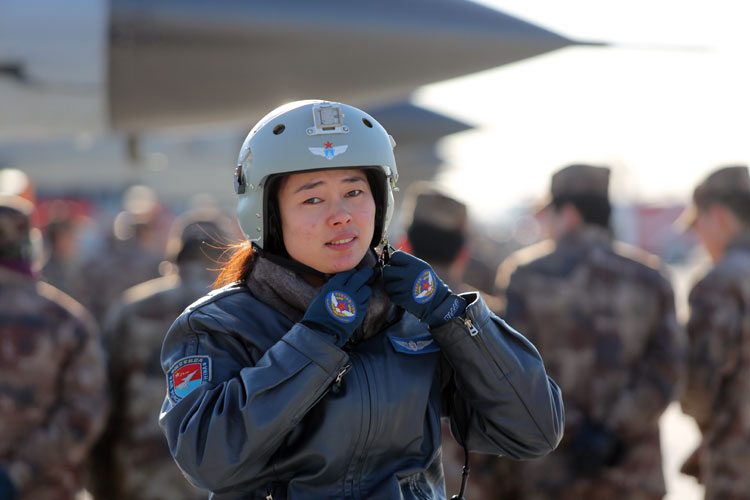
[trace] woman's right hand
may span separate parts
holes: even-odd
[[[356,329],[363,321],[372,290],[366,283],[374,273],[373,268],[365,267],[359,270],[355,269],[338,273],[331,278],[311,303],[301,321],[302,324],[333,336],[336,345],[341,348],[349,339]]]

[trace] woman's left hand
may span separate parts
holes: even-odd
[[[388,263],[383,269],[383,275],[386,293],[390,296],[391,301],[401,306],[431,326],[436,326],[444,323],[456,315],[463,313],[466,303],[464,299],[452,293],[450,289],[435,273],[429,264],[405,252],[397,251],[391,257]]]

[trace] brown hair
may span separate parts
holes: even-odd
[[[253,252],[252,243],[248,241],[242,241],[242,242],[229,246],[226,251],[227,253],[231,252],[231,257],[224,263],[218,276],[212,285],[215,289],[239,281],[244,281],[252,270],[256,254]]]

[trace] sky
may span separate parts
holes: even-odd
[[[750,34],[745,25],[750,16],[750,3],[743,0],[679,1],[667,0],[622,2],[583,0],[554,1],[514,0],[485,0],[481,2],[577,41],[608,42],[608,47],[571,47],[503,67],[423,87],[414,95],[416,103],[473,124],[477,129],[444,138],[439,147],[446,164],[437,181],[468,203],[474,217],[488,223],[509,216],[517,206],[542,197],[549,188],[549,175],[566,164],[583,161],[612,167],[611,196],[618,203],[675,204],[688,200],[695,184],[716,166],[750,162]]]

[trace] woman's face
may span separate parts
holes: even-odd
[[[368,250],[373,237],[375,220],[375,203],[365,172],[358,169],[345,170],[323,170],[288,175],[283,181],[278,193],[278,200],[284,244],[291,258],[321,272],[330,274],[354,268],[361,260]]]

